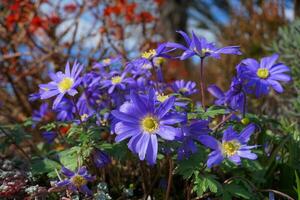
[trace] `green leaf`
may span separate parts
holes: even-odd
[[[111,156],[117,159],[118,160],[122,161],[126,159],[128,154],[128,149],[127,145],[123,142],[119,143],[116,143],[112,144],[108,143],[104,143],[100,145],[99,144],[99,148],[104,150],[106,152]]]
[[[75,170],[76,170],[78,166],[77,165],[78,162],[82,163],[82,159],[80,155],[79,156],[80,148],[81,147],[72,147],[72,148],[62,151],[59,154],[60,160],[63,165],[67,168],[74,171]]]
[[[202,117],[205,118],[212,117],[212,118],[218,115],[222,115],[226,114],[226,109],[223,108],[218,106],[213,106],[209,107],[205,113],[204,113]]]
[[[220,193],[222,190],[222,185],[217,181],[215,176],[211,175],[199,175],[199,174],[197,171],[195,174],[195,178],[193,190],[196,191],[196,192],[198,196],[202,196],[205,192],[209,190],[210,192],[215,193]]]
[[[33,175],[47,174],[48,176],[48,177],[52,178],[56,177],[55,173],[55,169],[60,169],[61,167],[61,165],[57,162],[53,160],[46,158],[44,159],[37,159],[33,160],[33,162],[31,166],[32,171]]]
[[[202,151],[198,151],[198,152],[190,156],[189,159],[185,159],[177,162],[179,163],[175,169],[175,173],[176,173],[183,176],[184,179],[188,179],[192,176],[194,172],[200,168],[201,164],[204,160],[204,156]]]
[[[244,199],[251,199],[252,195],[250,192],[243,187],[234,183],[230,183],[230,184],[224,186],[224,190],[228,192],[233,196],[238,197],[240,197]]]

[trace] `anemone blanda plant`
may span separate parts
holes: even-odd
[[[75,96],[78,92],[76,89],[79,85],[81,83],[81,79],[80,74],[81,73],[83,69],[83,65],[78,64],[80,63],[75,62],[71,70],[70,67],[69,62],[68,62],[65,68],[65,73],[64,73],[60,71],[54,74],[55,73],[50,73],[49,75],[52,80],[52,81],[47,84],[40,84],[39,86],[41,90],[40,95],[42,100],[43,99],[47,99],[56,96],[56,98],[53,103],[53,109],[55,109],[61,101],[65,94],[67,94],[71,96]]]
[[[62,172],[67,178],[57,183],[58,186],[65,186],[70,190],[92,195],[92,191],[88,189],[87,185],[92,179],[87,170],[106,172],[104,168],[112,162],[111,168],[115,166],[118,161],[113,149],[116,145],[111,143],[127,143],[126,149],[122,149],[122,154],[131,152],[138,159],[147,163],[152,166],[158,163],[160,165],[169,164],[168,183],[167,188],[171,188],[172,175],[174,167],[174,159],[179,161],[175,163],[186,162],[199,154],[201,158],[194,169],[198,171],[201,163],[203,167],[201,173],[219,173],[213,170],[215,166],[226,165],[225,159],[237,165],[242,164],[241,159],[255,160],[261,154],[257,154],[252,151],[260,146],[251,142],[251,136],[257,134],[260,125],[246,117],[248,110],[247,100],[254,92],[257,98],[268,94],[271,88],[280,93],[284,90],[279,81],[284,82],[290,81],[289,68],[281,63],[275,63],[278,58],[277,54],[263,58],[260,63],[253,59],[245,59],[238,64],[236,74],[232,77],[230,87],[224,92],[216,85],[209,86],[208,90],[216,99],[209,109],[205,109],[203,66],[203,59],[207,57],[220,58],[221,54],[241,55],[238,45],[220,48],[193,33],[191,39],[186,33],[179,31],[186,41],[186,45],[169,42],[159,45],[156,49],[143,52],[140,57],[122,64],[116,69],[115,63],[122,63],[121,57],[117,56],[102,60],[95,64],[92,71],[83,72],[83,66],[75,62],[71,70],[68,62],[64,72],[48,74],[52,80],[49,84],[41,84],[39,93],[31,96],[32,100],[39,98],[43,100],[56,96],[51,110],[44,103],[39,111],[34,112],[33,119],[38,123],[42,123],[43,117],[48,109],[54,113],[57,121],[72,124],[72,134],[67,138],[72,140],[67,143],[55,129],[43,132],[42,137],[51,145],[59,145],[60,140],[64,149],[76,144],[76,149],[80,149],[77,160],[77,173],[62,167]],[[165,83],[162,72],[162,59],[175,59],[184,60],[197,55],[201,58],[201,101],[196,102],[189,97],[198,91],[196,83],[188,80],[176,80],[171,83]],[[184,51],[180,56],[173,56],[176,50]],[[169,162],[158,160],[159,154]],[[110,149],[109,153],[102,149],[103,146]],[[83,164],[89,167],[80,168]],[[166,196],[171,192],[167,189]],[[143,179],[149,175],[143,174]],[[217,106],[220,110],[214,111]],[[129,163],[134,161],[125,160]]]

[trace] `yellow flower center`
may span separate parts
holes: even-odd
[[[102,61],[104,65],[105,64],[110,64],[111,60],[110,58],[107,58]]]
[[[58,89],[62,92],[68,91],[72,86],[73,86],[74,82],[72,78],[67,77],[65,78],[64,78],[60,81],[58,85]]]
[[[155,117],[148,116],[144,118],[141,123],[142,127],[143,130],[149,133],[151,133],[155,132],[158,128],[159,125],[157,119],[153,118]]]
[[[162,65],[165,61],[165,59],[161,57],[159,57],[155,59],[154,62],[155,65]]]
[[[82,121],[85,121],[88,117],[88,115],[86,114],[84,114],[80,116]]]
[[[213,51],[208,48],[204,48],[203,50],[202,48],[202,54],[209,53],[211,53]]]
[[[259,68],[257,71],[257,76],[262,79],[266,79],[269,75],[269,73],[268,69],[264,68]]]
[[[245,125],[249,124],[250,121],[249,118],[246,117],[242,119],[241,122],[244,126]]]
[[[83,177],[79,175],[76,175],[72,177],[71,180],[72,184],[76,186],[76,187],[80,187],[87,184],[87,180]]]
[[[169,98],[169,95],[168,95],[161,94],[157,95],[157,100],[162,103]]]
[[[182,88],[181,89],[180,87],[179,92],[183,93],[188,92],[188,89],[184,87]]]
[[[230,141],[222,143],[222,147],[223,153],[227,155],[228,156],[232,156],[236,154],[240,147],[240,143],[238,141],[234,140],[233,140],[231,141]]]
[[[154,56],[156,55],[156,50],[154,49],[150,49],[152,50],[147,51],[143,53],[142,52],[142,57],[146,59],[150,59]]]
[[[117,84],[121,82],[122,81],[122,77],[120,76],[115,76],[111,78],[112,84]]]

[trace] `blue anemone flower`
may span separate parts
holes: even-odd
[[[134,84],[134,80],[130,77],[127,77],[127,72],[124,71],[124,72],[120,74],[120,73],[116,71],[112,71],[111,73],[110,71],[110,77],[106,80],[101,81],[102,87],[104,88],[108,88],[108,93],[111,94],[113,93],[116,88],[120,89],[121,90],[125,90],[127,85],[130,84]]]
[[[68,189],[72,191],[76,191],[78,190],[83,193],[87,194],[91,196],[92,195],[92,191],[87,187],[87,183],[90,182],[94,181],[94,177],[91,176],[88,172],[86,168],[87,167],[82,166],[84,167],[79,168],[77,172],[76,173],[64,167],[62,167],[61,172],[63,174],[68,178],[66,179],[58,182],[55,184],[59,187],[67,186]]]
[[[43,121],[48,114],[52,112],[50,111],[48,103],[44,103],[40,106],[39,110],[34,110],[32,115],[32,119],[35,123]]]
[[[59,104],[57,106],[54,111],[56,112],[56,116],[57,120],[62,121],[69,121],[73,120],[75,116],[74,117],[75,110],[74,103],[70,100],[66,98],[63,98]]]
[[[121,56],[118,56],[114,57],[106,58],[97,63],[94,64],[93,68],[97,68],[101,70],[102,71],[103,71],[105,67],[112,65],[121,61]]]
[[[184,120],[182,116],[175,113],[170,112],[175,102],[175,97],[170,97],[162,103],[158,105],[155,101],[155,93],[152,89],[147,96],[148,97],[140,96],[132,92],[130,95],[130,102],[127,102],[122,105],[119,110],[112,111],[112,115],[120,121],[115,126],[115,132],[117,135],[115,139],[117,143],[130,137],[128,146],[131,151],[139,155],[140,160],[146,159],[149,164],[155,164],[158,151],[158,142],[157,135],[166,140],[174,140],[176,135],[178,134],[178,129],[172,126]]]
[[[97,166],[95,167],[101,168],[105,166],[110,163],[111,163],[111,160],[109,156],[104,152],[98,149],[95,149],[92,155],[93,160],[95,165]]]
[[[210,168],[215,165],[219,164],[226,158],[237,164],[240,164],[241,160],[240,158],[246,158],[251,160],[255,160],[258,156],[250,151],[257,146],[247,146],[247,142],[249,141],[251,136],[255,130],[255,124],[250,124],[242,130],[239,135],[231,126],[224,131],[223,135],[222,142],[220,142],[212,136],[206,135],[199,137],[202,144],[214,150],[209,154],[207,162],[207,166]]]
[[[189,125],[185,125],[181,127],[181,134],[175,139],[182,142],[182,144],[178,149],[178,159],[181,160],[185,157],[187,158],[188,157],[192,154],[197,152],[197,147],[195,143],[195,141],[199,141],[200,137],[204,135],[207,135],[210,131],[209,126],[208,128],[209,122],[210,121],[204,120],[199,120],[191,122]]]
[[[214,85],[209,86],[207,90],[215,97],[216,97],[215,104],[218,105],[228,105],[231,109],[238,110],[239,110],[244,113],[245,111],[246,95],[246,91],[247,91],[242,80],[242,79],[234,77],[231,83],[229,90],[224,93],[218,86]]]
[[[196,83],[192,81],[187,81],[187,82],[183,80],[178,80],[174,82],[171,86],[171,87],[175,93],[179,93],[185,96],[189,96],[193,94],[197,93],[198,90],[196,88]]]
[[[214,43],[210,43],[203,37],[197,37],[193,31],[192,34],[192,38],[189,37],[185,32],[181,31],[177,31],[184,39],[186,43],[187,46],[182,45],[177,43],[169,42],[166,45],[167,47],[176,48],[184,51],[180,57],[181,61],[189,58],[195,55],[197,55],[202,58],[209,57],[213,57],[218,59],[220,58],[220,54],[230,54],[241,55],[240,47],[238,46],[230,46],[219,48],[216,47]]]
[[[56,135],[58,134],[52,131],[46,131],[42,133],[42,137],[48,142],[46,143],[52,143],[58,135]]]
[[[71,70],[70,71],[70,67],[69,62],[68,62],[65,69],[65,73],[64,73],[60,71],[54,74],[55,73],[50,73],[49,75],[52,80],[52,81],[47,84],[40,84],[39,86],[41,90],[41,99],[47,99],[53,97],[53,96],[57,96],[53,104],[53,109],[55,109],[62,99],[66,93],[70,95],[70,96],[74,96],[78,93],[76,89],[79,84],[80,84],[81,80],[79,76],[81,72],[83,69],[83,65],[78,64],[80,63],[75,62]]]
[[[281,93],[283,92],[283,88],[279,82],[279,81],[286,82],[290,81],[291,77],[284,72],[290,72],[290,68],[286,66],[281,63],[275,63],[279,56],[278,54],[274,54],[271,56],[265,57],[261,59],[260,63],[256,60],[251,58],[245,59],[237,66],[239,76],[247,81],[247,87],[255,89],[255,95],[258,97],[269,94],[270,88],[273,88],[276,92]]]

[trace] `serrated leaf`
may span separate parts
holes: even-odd
[[[55,173],[55,169],[60,169],[61,167],[61,165],[57,162],[53,160],[46,158],[44,159],[39,159],[33,160],[33,162],[31,166],[32,171],[33,175],[47,174],[48,176],[48,177],[52,178],[56,176],[52,173]]]
[[[221,192],[222,188],[222,186],[216,179],[215,181],[215,177],[211,175],[198,175],[198,173],[195,173],[195,180],[193,190],[196,191],[196,192],[198,196],[202,196],[205,192],[209,190],[209,191],[213,193],[217,193]]]
[[[175,173],[176,173],[183,176],[184,179],[187,179],[191,177],[196,170],[200,168],[201,161],[202,163],[204,159],[203,153],[202,155],[201,151],[198,151],[198,152],[192,155],[187,159],[186,159],[179,161],[177,166],[175,169]]]
[[[71,170],[76,170],[78,166],[77,167],[78,160],[81,164],[82,162],[82,160],[80,155],[78,155],[79,151],[80,151],[80,147],[72,147],[72,148],[62,151],[59,153],[59,157],[62,164],[67,168]]]

